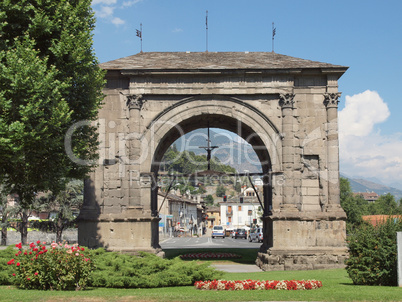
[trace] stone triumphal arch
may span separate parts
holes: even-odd
[[[109,249],[130,252],[142,250],[156,252],[160,251],[158,227],[157,181],[159,165],[165,151],[177,138],[190,131],[208,126],[225,129],[237,133],[252,145],[261,163],[264,175],[263,203],[264,207],[264,240],[256,263],[266,270],[307,269],[341,267],[347,256],[345,222],[346,216],[340,205],[339,194],[339,166],[337,120],[337,107],[339,99],[338,80],[348,67],[300,59],[273,53],[216,53],[212,52],[196,53],[162,53],[143,53],[100,64],[107,71],[104,104],[99,114],[100,163],[85,185],[85,201],[79,217],[79,243],[91,247],[104,246]]]

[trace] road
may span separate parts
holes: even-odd
[[[198,237],[174,237],[163,240],[161,240],[160,244],[163,249],[191,248],[259,248],[261,245],[261,243],[254,242],[250,242],[245,239],[237,239],[226,237],[225,239],[217,238],[213,239],[209,236]]]

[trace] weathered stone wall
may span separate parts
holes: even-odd
[[[252,144],[261,162],[262,168],[272,181],[264,187],[264,204],[266,208],[264,220],[265,236],[258,262],[265,269],[287,269],[291,263],[316,269],[314,264],[341,265],[346,254],[345,239],[345,214],[339,204],[339,169],[337,107],[339,98],[338,79],[345,71],[345,67],[308,61],[269,53],[257,54],[205,54],[149,53],[102,64],[108,70],[104,105],[99,114],[99,129],[101,148],[99,165],[85,186],[86,191],[84,205],[80,215],[79,242],[92,247],[103,246],[116,250],[134,251],[159,248],[156,176],[161,158],[171,143],[184,134],[198,128],[215,127],[235,132]]]
[[[50,243],[54,241],[56,242],[56,233],[51,233],[36,231],[28,231],[28,242],[37,242],[39,239],[42,243],[44,241]],[[78,243],[78,229],[70,229],[62,232],[62,240],[70,244]],[[16,231],[7,231],[7,245],[13,245],[17,244],[21,242],[21,234]]]

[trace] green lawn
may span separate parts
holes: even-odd
[[[304,301],[402,301],[402,288],[394,287],[364,286],[354,286],[343,268],[334,270],[300,271],[245,273],[226,273],[223,279],[230,280],[256,279],[265,280],[304,279],[315,279],[323,281],[323,288],[307,291],[278,291],[274,290],[262,291],[206,291],[196,290],[193,286],[149,289],[115,289],[97,288],[79,292],[47,292],[32,290],[19,290],[14,287],[6,286],[0,286],[0,301],[78,301],[82,302],[89,301],[191,301]]]

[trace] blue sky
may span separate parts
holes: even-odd
[[[402,1],[398,0],[336,0],[278,0],[274,1],[204,0],[93,0],[92,6],[96,13],[97,21],[94,37],[94,49],[100,63],[135,54],[140,51],[140,40],[135,33],[143,23],[143,51],[205,51],[205,14],[208,9],[209,40],[208,51],[272,51],[272,21],[276,26],[275,52],[286,55],[350,67],[339,81],[339,89],[342,93],[339,109],[340,122],[341,172],[354,177],[375,177],[384,183],[402,188],[402,119],[400,115],[402,108],[402,98],[399,90],[402,85],[402,17]]]

